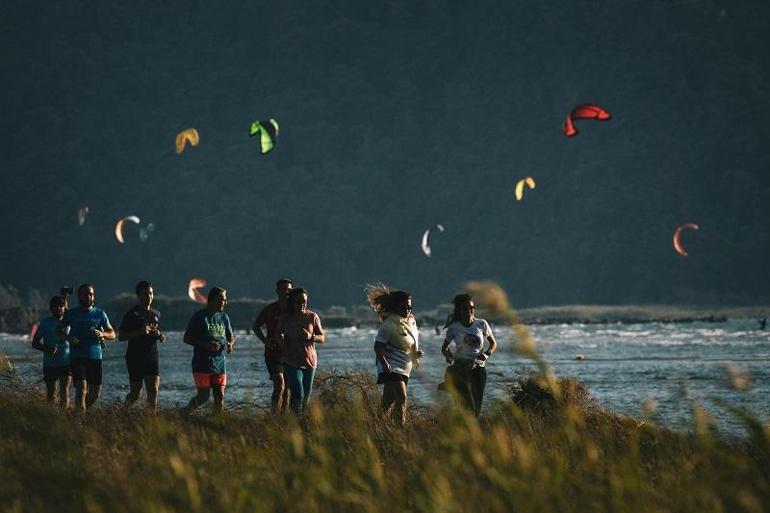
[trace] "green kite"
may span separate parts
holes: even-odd
[[[254,136],[260,133],[260,142],[261,154],[266,154],[272,150],[276,143],[279,130],[278,122],[272,118],[265,121],[256,121],[251,124],[249,136]]]

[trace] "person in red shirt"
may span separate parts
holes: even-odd
[[[292,282],[288,279],[279,279],[276,284],[277,300],[262,308],[252,326],[252,330],[257,337],[265,346],[264,356],[267,369],[273,384],[273,390],[271,400],[273,413],[281,413],[287,410],[289,402],[289,390],[285,383],[284,368],[281,359],[281,352],[276,340],[276,330],[279,316],[286,311],[289,292],[292,288]],[[267,328],[265,333],[261,327]]]

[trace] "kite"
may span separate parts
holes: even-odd
[[[121,219],[116,223],[115,228],[115,236],[120,243],[124,243],[123,232],[122,234],[123,225],[125,221],[130,221],[136,224],[140,224],[140,220],[137,216],[131,215],[133,216],[128,216]]]
[[[429,245],[428,240],[430,234],[433,230],[438,229],[440,233],[444,231],[444,227],[440,224],[437,224],[431,228],[427,229],[424,233],[422,237],[421,246],[422,251],[427,257],[431,257],[431,249]]]
[[[207,303],[207,299],[198,289],[206,286],[207,282],[201,278],[193,278],[189,281],[188,288],[188,296],[192,300],[198,303],[205,304]]]
[[[90,207],[86,206],[79,209],[78,210],[77,217],[79,226],[83,226],[86,220],[86,217],[89,212],[89,208]]]
[[[673,242],[674,248],[676,252],[683,256],[688,256],[688,254],[681,244],[680,237],[683,230],[686,229],[699,230],[699,225],[692,223],[687,223],[677,227],[673,236]]]
[[[582,104],[573,108],[563,124],[562,129],[567,137],[571,137],[576,135],[577,131],[574,125],[574,121],[588,119],[603,121],[609,120],[611,118],[611,114],[599,106],[590,104]]]
[[[149,234],[155,231],[155,226],[153,223],[149,223],[146,227],[140,228],[139,237],[142,242],[144,242],[149,238]]]
[[[279,132],[279,127],[278,122],[273,118],[263,121],[256,121],[251,124],[249,134],[251,136],[260,135],[260,146],[261,154],[266,154],[272,150],[276,143]]]
[[[526,177],[526,178],[519,180],[516,186],[515,191],[515,196],[518,202],[523,198],[524,190],[525,185],[529,187],[530,189],[534,189],[536,185],[534,179],[531,177]]]
[[[39,322],[37,321],[31,325],[30,330],[28,334],[28,340],[33,340],[38,330],[39,326]]]
[[[186,143],[188,143],[194,147],[198,146],[199,142],[199,135],[196,129],[190,128],[179,132],[176,137],[176,153],[180,154],[184,151]]]

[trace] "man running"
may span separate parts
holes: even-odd
[[[184,411],[190,412],[208,401],[211,390],[214,398],[214,408],[216,412],[222,412],[224,405],[224,396],[227,379],[226,368],[226,357],[224,352],[231,353],[235,340],[229,317],[224,311],[227,302],[226,289],[215,287],[209,291],[206,308],[200,310],[193,315],[189,322],[183,338],[184,342],[195,347],[192,362],[193,377],[198,394],[190,400]]]
[[[102,385],[102,351],[105,340],[112,340],[116,339],[116,334],[106,314],[102,309],[94,307],[95,299],[95,291],[93,285],[86,283],[78,287],[78,298],[79,306],[66,311],[63,316],[59,329],[59,337],[67,340],[70,344],[70,364],[73,382],[76,389],[75,409],[83,413],[93,406],[101,393]],[[69,334],[65,334],[67,325],[70,329]]]
[[[165,335],[159,330],[160,313],[151,307],[154,296],[153,285],[147,281],[140,281],[135,288],[138,304],[125,314],[120,325],[118,339],[122,341],[129,341],[125,357],[129,376],[130,390],[125,399],[126,407],[130,406],[138,400],[144,383],[147,399],[147,407],[153,411],[157,410],[159,386],[160,382],[158,350],[157,343],[165,341]]]
[[[54,296],[50,299],[49,306],[51,316],[40,321],[32,342],[32,347],[43,352],[43,372],[48,403],[52,405],[55,401],[56,384],[58,380],[60,397],[59,406],[68,410],[70,406],[69,388],[71,383],[70,360],[70,350],[68,342],[59,337],[58,328],[66,309],[66,300],[61,296]]]
[[[287,279],[279,279],[276,284],[277,301],[270,303],[262,308],[252,326],[252,330],[260,341],[266,346],[264,356],[267,369],[273,384],[273,389],[271,401],[273,413],[281,413],[287,410],[289,403],[289,388],[285,385],[284,370],[281,360],[281,353],[276,336],[278,319],[282,313],[286,313],[288,293],[292,288],[292,282]],[[266,333],[262,331],[262,326],[266,326]]]

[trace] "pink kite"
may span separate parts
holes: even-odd
[[[28,336],[28,340],[32,341],[34,339],[35,335],[36,334],[39,327],[39,322],[34,322],[36,323],[33,323],[30,329]]]
[[[207,282],[201,278],[193,278],[189,281],[188,288],[188,297],[194,301],[203,304],[207,304],[207,298],[201,293],[199,289],[206,286]]]
[[[589,119],[604,121],[611,119],[611,114],[604,109],[596,105],[590,104],[582,104],[573,108],[563,124],[562,129],[567,137],[571,137],[576,135],[577,131],[573,123],[578,120]]]

